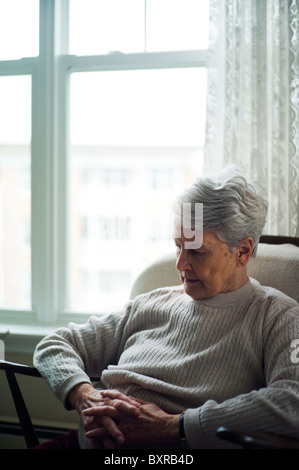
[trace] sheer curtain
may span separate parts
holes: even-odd
[[[265,233],[272,234],[299,236],[299,4],[298,0],[210,0],[210,35],[211,45],[217,52],[214,66],[209,71],[207,125],[205,153],[205,173],[212,173],[232,163],[237,164],[262,185],[269,203],[269,214]]]

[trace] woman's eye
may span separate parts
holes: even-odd
[[[194,250],[194,254],[198,255],[196,256],[201,256],[205,254],[204,252],[201,252]]]

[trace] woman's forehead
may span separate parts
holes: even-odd
[[[208,231],[203,231],[202,236],[202,241],[201,248],[210,250],[220,245],[224,244],[217,236],[214,232]],[[184,236],[183,229],[179,237],[174,237],[174,241],[180,243],[180,244],[184,244],[191,240]]]

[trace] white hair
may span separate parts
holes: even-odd
[[[230,249],[232,249],[237,246],[246,238],[251,236],[254,243],[252,257],[256,255],[259,240],[263,230],[266,220],[268,205],[267,201],[261,196],[250,182],[245,177],[241,171],[234,167],[230,167],[220,172],[216,177],[201,177],[195,180],[194,184],[180,195],[175,202],[174,207],[174,212],[178,213],[186,202],[192,206],[198,203],[203,203],[203,231],[211,231],[215,233],[221,241],[225,242]]]

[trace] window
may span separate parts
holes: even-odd
[[[205,131],[206,81],[212,55],[208,48],[209,0],[39,0],[0,0],[0,316],[2,324],[51,325],[63,324],[69,320],[82,321],[91,310],[97,313],[121,307],[129,297],[130,287],[137,274],[149,263],[173,249],[170,222],[167,218],[173,198],[201,173]],[[16,37],[22,37],[22,41],[11,41]]]
[[[38,0],[0,0],[0,61],[6,60],[19,59],[26,57],[38,56],[39,52],[39,4]]]
[[[11,307],[32,308],[29,301],[30,295],[24,296],[20,287],[24,276],[28,281],[31,276],[31,261],[30,240],[31,208],[30,187],[28,183],[28,175],[31,165],[31,151],[30,147],[31,137],[31,77],[27,75],[19,75],[17,76],[4,76],[0,77],[0,182],[0,301],[2,306]]]
[[[70,0],[70,54],[82,55],[105,54],[118,51],[125,53],[190,50],[208,49],[209,17],[209,2],[205,0],[86,0]]]

